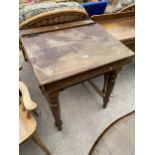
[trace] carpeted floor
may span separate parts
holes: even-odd
[[[84,84],[79,84],[64,90],[60,93],[61,113],[62,118],[63,122],[63,129],[60,133],[54,125],[54,122],[52,114],[49,108],[48,103],[45,98],[42,94],[39,88],[33,72],[29,62],[24,62],[21,54],[20,57],[20,61],[23,69],[20,73],[20,80],[26,83],[29,89],[32,98],[38,105],[38,110],[41,116],[37,117],[38,124],[38,128],[37,132],[43,141],[47,146],[53,155],[87,155],[93,144],[102,131],[110,124],[115,120],[120,117],[126,114],[134,109],[134,85],[135,87],[134,78],[134,61],[130,64],[124,67],[118,76],[116,84],[108,105],[107,109],[102,109],[102,100],[91,87],[87,82]],[[20,155],[45,155],[31,140],[28,140],[20,146]],[[101,88],[103,84],[103,76],[94,79],[94,82]]]

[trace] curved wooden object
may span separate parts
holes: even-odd
[[[29,119],[26,117],[26,111],[23,111],[23,108],[21,103],[19,106],[19,144],[23,143],[25,141],[33,135],[37,128],[37,123],[35,119],[33,119],[35,118],[31,116]]]
[[[88,19],[88,15],[84,10],[76,9],[66,9],[62,10],[59,10],[51,11],[39,14],[39,15],[34,16],[29,19],[28,19],[20,24],[19,28],[22,29],[30,28],[35,27],[37,27],[36,25],[38,24],[36,23],[43,22],[41,21],[46,20],[50,18],[58,18],[62,16],[72,16],[70,15],[74,16],[73,15],[78,17],[78,20],[81,20]],[[46,25],[38,25],[41,26],[48,26]],[[60,23],[56,23],[54,24],[58,24]]]
[[[30,113],[30,111],[36,109],[37,105],[36,103],[31,100],[29,92],[26,86],[23,82],[19,82],[20,97],[19,114],[19,144],[23,143],[26,140],[33,135],[33,134],[36,130],[37,126],[37,123],[33,116]]]
[[[19,108],[19,144],[21,144],[29,138],[32,138],[33,141],[47,154],[45,155],[51,155],[50,151],[48,149],[43,143],[36,133],[35,132],[37,128],[37,123],[35,119],[28,110],[33,110],[37,107],[36,103],[34,103],[31,99],[27,88],[25,84],[21,82],[19,84],[20,91],[20,95],[19,100],[20,101]]]
[[[31,98],[28,90],[26,86],[23,82],[19,82],[19,89],[22,95],[22,99],[24,106],[27,111],[32,111],[36,109],[37,108],[37,104],[31,100]]]
[[[129,155],[134,154],[134,141],[135,119],[135,113],[134,111],[122,117],[114,122],[104,130],[95,143],[89,153],[89,155]]]

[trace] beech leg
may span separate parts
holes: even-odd
[[[52,155],[48,149],[43,143],[36,133],[34,133],[32,137],[32,139],[36,145],[40,147],[46,154],[47,155]]]

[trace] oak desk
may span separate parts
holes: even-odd
[[[25,50],[27,56],[33,69],[41,89],[49,102],[55,120],[55,124],[60,131],[61,129],[62,123],[60,115],[60,106],[58,98],[59,96],[59,92],[65,88],[101,75],[106,74],[105,78],[104,87],[102,91],[104,94],[103,100],[104,102],[104,107],[106,107],[115,82],[116,76],[118,72],[123,66],[131,61],[134,54],[131,50],[126,47],[103,29],[101,26],[95,23],[90,20],[80,21],[80,22],[85,24],[80,24],[77,22],[70,23],[70,29],[68,24],[60,24],[56,26],[50,26],[46,27],[29,29],[25,30],[20,30],[20,39],[22,43]],[[78,28],[73,26],[78,25]]]

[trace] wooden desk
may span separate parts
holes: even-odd
[[[104,94],[104,107],[106,107],[115,82],[116,77],[118,72],[123,66],[131,61],[134,54],[132,51],[127,48],[104,30],[100,25],[93,23],[89,19],[90,24],[82,25],[78,27],[74,27],[65,29],[64,30],[65,24],[59,25],[55,28],[52,27],[31,29],[27,30],[20,30],[20,38],[26,53],[34,71],[35,75],[42,90],[50,104],[53,115],[55,119],[55,125],[61,130],[62,121],[60,115],[59,93],[63,89],[84,81],[101,75],[106,74],[106,79],[103,90]],[[40,32],[44,29],[46,33],[37,33],[37,31]],[[31,32],[35,33],[30,35],[25,36],[26,32],[28,34]],[[75,22],[70,25],[78,24],[80,22]],[[49,32],[47,32],[48,28]]]
[[[112,14],[98,15],[92,17],[93,20],[98,23],[106,30],[111,34],[117,39],[127,46],[128,47],[133,50],[135,50],[135,12],[126,12],[124,13],[116,13]]]
[[[99,137],[93,146],[89,154],[90,155],[134,155],[135,153],[135,113],[133,112],[130,113],[124,116],[117,120],[113,123],[105,130],[103,132]]]

